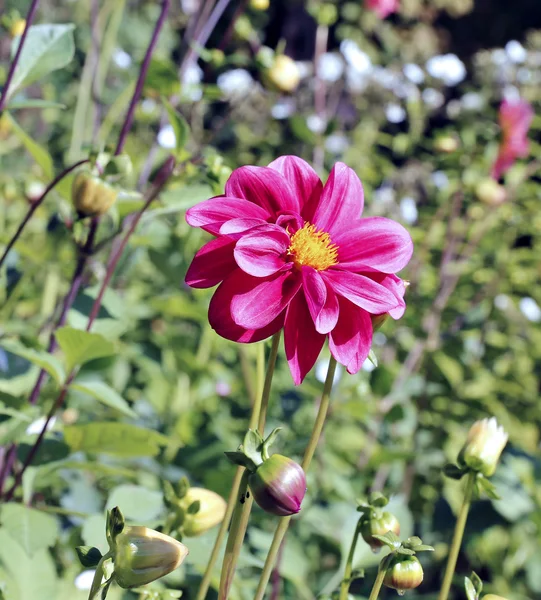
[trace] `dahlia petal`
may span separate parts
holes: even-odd
[[[196,227],[200,227],[211,234],[218,235],[220,228],[224,222],[241,217],[259,219],[265,221],[270,217],[270,213],[266,210],[247,200],[233,197],[222,196],[218,196],[202,202],[190,208],[186,214],[186,219],[189,225]]]
[[[372,314],[381,314],[394,309],[399,305],[399,301],[392,292],[382,285],[366,275],[332,269],[322,272],[322,276],[338,295],[346,298],[361,308]]]
[[[404,227],[393,220],[382,217],[371,217],[362,219],[353,227],[335,236],[332,241],[340,247],[338,257],[341,268],[353,271],[362,271],[365,266],[387,273],[394,273],[404,268],[410,260],[413,250],[413,243],[410,235]]]
[[[332,288],[328,287],[319,273],[314,268],[302,266],[303,286],[304,292],[308,308],[316,329],[320,334],[328,334],[335,326],[338,319],[339,310],[337,298]]]
[[[239,267],[245,272],[256,277],[266,277],[275,273],[285,266],[284,256],[289,245],[290,239],[288,235],[282,228],[272,225],[266,225],[242,236],[237,243],[234,252],[234,257]]]
[[[301,287],[302,279],[297,273],[289,269],[278,273],[265,279],[254,277],[243,273],[243,277],[233,282],[238,286],[232,291],[231,308],[231,314],[235,323],[246,329],[259,329],[265,327],[276,318],[286,307]]]
[[[392,273],[384,277],[379,283],[388,289],[394,294],[398,301],[397,307],[388,311],[389,315],[396,320],[402,317],[406,308],[406,304],[404,300],[404,296],[406,287],[402,279]]]
[[[298,213],[290,212],[284,212],[280,214],[276,220],[276,225],[280,226],[285,230],[291,235],[295,233],[304,226],[305,221]]]
[[[362,213],[364,202],[364,196],[362,184],[354,171],[343,163],[337,162],[334,166],[324,187],[312,221],[318,228],[330,234],[332,239],[334,234],[339,234],[358,220]]]
[[[315,171],[307,162],[300,158],[295,156],[282,156],[269,164],[268,167],[277,171],[283,176],[293,191],[293,194],[299,199],[300,211],[306,221],[310,221],[312,218],[324,185]]]
[[[340,314],[337,325],[329,335],[329,347],[332,355],[338,362],[346,367],[348,373],[353,374],[359,371],[368,356],[371,347],[373,330],[370,315],[364,310],[356,306],[347,300],[339,298]]]
[[[295,197],[286,180],[277,171],[267,167],[245,166],[234,170],[225,186],[226,195],[247,200],[259,206],[272,215],[284,210],[300,211],[299,199]]]
[[[209,322],[211,326],[218,334],[226,339],[242,343],[248,343],[260,341],[269,337],[278,331],[283,327],[285,315],[285,310],[265,327],[258,329],[246,329],[236,324],[232,318],[231,309],[232,300],[240,287],[246,284],[245,279],[252,279],[240,269],[236,268],[220,285],[217,289],[212,298],[209,307]]]
[[[316,330],[303,294],[297,294],[290,303],[287,310],[284,329],[284,343],[286,356],[295,385],[299,385],[313,366],[322,349],[326,336],[317,332]]]
[[[233,239],[240,239],[246,231],[263,226],[268,224],[265,220],[256,218],[234,218],[223,223],[219,230],[219,235],[226,235]]]
[[[188,269],[185,280],[188,285],[195,288],[207,288],[215,286],[227,277],[237,267],[233,253],[235,242],[227,238],[218,238],[210,241],[206,244],[197,252]]]

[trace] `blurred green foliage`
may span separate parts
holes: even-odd
[[[236,448],[244,435],[255,386],[256,347],[228,343],[211,332],[206,317],[211,291],[190,290],[182,283],[187,267],[206,236],[184,223],[185,209],[221,191],[231,169],[244,164],[266,164],[281,154],[296,154],[314,163],[324,176],[337,159],[355,168],[365,186],[366,214],[389,216],[406,224],[415,242],[414,258],[403,276],[410,281],[405,318],[385,324],[373,341],[379,364],[351,377],[341,372],[315,467],[308,475],[308,491],[300,518],[294,521],[279,566],[282,584],[278,597],[310,599],[338,588],[357,517],[356,500],[375,488],[393,495],[389,509],[400,518],[403,538],[416,533],[437,551],[424,557],[425,581],[410,597],[435,597],[461,496],[461,483],[441,477],[442,465],[455,459],[472,420],[494,414],[509,433],[510,441],[494,480],[500,500],[481,499],[472,507],[452,598],[463,598],[462,579],[474,569],[485,582],[485,591],[520,600],[541,596],[541,490],[539,453],[541,346],[541,228],[539,164],[541,157],[541,31],[528,31],[519,47],[487,48],[463,58],[464,80],[446,84],[445,78],[461,67],[451,60],[439,77],[426,61],[453,48],[449,23],[474,9],[471,0],[403,0],[399,14],[384,22],[355,2],[336,2],[331,13],[317,0],[306,4],[274,2],[266,13],[249,8],[229,29],[235,11],[230,6],[202,54],[179,78],[178,68],[191,18],[175,3],[156,49],[126,148],[135,170],[117,205],[100,226],[100,241],[114,234],[121,219],[141,207],[140,190],[171,151],[184,165],[144,216],[121,261],[89,338],[82,330],[103,276],[110,244],[91,258],[83,286],[57,339],[61,350],[52,357],[43,350],[72,274],[84,225],[66,226],[73,217],[68,176],[36,212],[0,274],[0,446],[18,441],[17,460],[24,461],[71,365],[82,365],[68,398],[23,479],[21,503],[9,503],[0,508],[0,588],[8,600],[87,598],[73,583],[82,570],[73,547],[83,544],[104,549],[104,509],[120,504],[128,522],[155,527],[165,520],[162,480],[178,481],[182,476],[227,497],[234,470],[222,453]],[[101,2],[96,27],[99,52],[93,51],[88,2],[50,2],[39,23],[75,24],[73,59],[68,44],[65,66],[13,94],[11,110],[0,117],[0,243],[7,244],[36,194],[66,165],[87,156],[91,148],[113,148],[159,8],[157,2]],[[498,148],[497,108],[503,93],[518,93],[535,105],[529,158],[514,167],[505,179],[506,201],[496,206],[479,201],[475,189],[488,176]],[[311,431],[326,354],[303,385],[294,389],[282,354],[274,381],[267,429],[285,427],[275,450],[299,460]],[[251,600],[276,521],[255,508],[232,595],[233,600]],[[288,96],[262,85],[260,44],[277,45],[286,40],[286,53],[302,62],[300,87]],[[193,598],[216,536],[214,530],[186,541],[191,553],[182,568],[151,588],[183,589],[186,598]],[[367,598],[379,558],[361,544],[353,566],[366,569],[366,578],[352,584],[352,595]],[[36,406],[26,404],[40,367],[51,374]],[[4,31],[0,43],[3,82],[9,59],[10,35]],[[6,12],[26,9],[29,2],[7,1]],[[113,587],[109,599],[137,597]],[[326,40],[313,63],[315,35]],[[331,53],[325,70],[320,53]]]

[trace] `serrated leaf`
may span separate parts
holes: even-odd
[[[64,438],[66,443],[75,451],[110,454],[124,457],[147,456],[154,456],[160,452],[160,448],[168,444],[168,438],[158,432],[129,424],[110,422],[95,422],[90,424],[69,426],[64,428]]]
[[[60,361],[54,356],[46,352],[28,348],[13,340],[1,340],[0,344],[4,349],[11,353],[21,357],[38,366],[52,376],[59,385],[62,385],[66,377],[64,369]]]
[[[9,91],[11,95],[17,89],[31,84],[53,71],[64,67],[73,59],[75,48],[73,33],[75,26],[71,24],[41,24],[32,26],[28,30],[24,46],[20,55],[16,70],[15,70]],[[15,38],[12,43],[11,54],[14,56],[21,38]]]
[[[26,506],[21,504],[11,503],[3,505],[0,515],[2,526],[21,546],[29,557],[41,550],[42,550],[54,545],[58,534],[58,527],[56,519],[52,516]]]
[[[120,394],[104,382],[95,380],[97,381],[92,381],[76,382],[70,385],[70,390],[75,390],[89,395],[105,405],[117,410],[123,414],[130,417],[135,417],[136,413],[129,407],[128,403],[124,400]]]
[[[54,170],[53,161],[50,153],[30,136],[26,132],[9,113],[5,112],[3,118],[7,119],[12,132],[17,136],[26,149],[43,171],[44,175],[48,180],[52,180],[54,176]]]
[[[68,327],[64,327],[57,330],[55,335],[58,343],[64,354],[67,372],[69,372],[76,366],[82,365],[92,360],[112,355],[115,353],[115,345],[109,340],[102,335]]]

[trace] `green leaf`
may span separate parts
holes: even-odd
[[[23,358],[45,370],[48,374],[52,376],[60,386],[64,383],[66,376],[61,362],[54,356],[44,351],[39,351],[34,349],[28,348],[13,340],[1,340],[0,345],[7,351]]]
[[[74,24],[43,24],[30,27],[12,81],[10,93],[21,87],[29,85],[55,70],[62,68],[72,61],[75,50],[73,35]],[[21,38],[14,38],[11,51],[13,58]]]
[[[66,105],[56,102],[40,99],[23,98],[19,100],[13,100],[9,102],[6,108],[8,110],[33,109],[43,109],[52,108],[67,109]]]
[[[110,454],[124,457],[147,456],[154,456],[159,453],[161,447],[168,444],[168,438],[158,432],[128,424],[112,422],[95,422],[90,424],[69,426],[64,428],[64,437],[67,444],[75,451]]]
[[[38,551],[54,545],[58,534],[58,529],[57,520],[52,516],[26,506],[21,504],[11,503],[3,505],[0,515],[1,522],[4,529],[10,534],[13,539],[17,540],[28,556],[31,556]]]
[[[372,349],[371,348],[367,358],[373,365],[373,366],[377,368],[378,366],[378,360],[376,355]]]
[[[155,490],[150,490],[141,486],[129,484],[122,484],[112,490],[107,501],[107,508],[111,509],[116,506],[120,507],[126,519],[140,523],[150,521],[157,518],[162,512],[164,508],[163,497],[162,492]]]
[[[102,554],[98,548],[91,546],[77,546],[75,549],[77,553],[79,560],[83,566],[89,568],[96,567],[102,557]]]
[[[4,116],[9,122],[12,131],[19,139],[33,158],[43,171],[46,178],[52,180],[54,176],[54,168],[52,158],[48,151],[35,141],[26,132],[7,111]]]
[[[466,595],[468,600],[478,600],[478,596],[471,580],[467,577],[465,577],[464,580],[464,584]]]
[[[70,449],[68,445],[61,441],[53,438],[47,438],[42,441],[30,464],[36,466],[52,463],[65,459],[70,453]],[[18,445],[17,455],[20,461],[24,462],[27,458],[33,447],[33,444],[26,443],[22,443]]]
[[[136,413],[131,409],[126,401],[115,390],[105,383],[101,381],[85,381],[72,383],[69,390],[75,390],[89,395],[105,405],[117,410],[123,414],[130,417],[135,417]]]
[[[58,343],[64,354],[66,363],[66,368],[69,373],[75,367],[95,359],[113,355],[115,352],[115,345],[100,334],[87,332],[69,327],[64,327],[57,330],[55,335]]]
[[[189,137],[190,130],[188,124],[182,115],[177,111],[174,108],[165,98],[162,98],[169,120],[174,132],[176,141],[176,150],[177,154],[184,149]]]
[[[466,474],[466,471],[462,469],[458,466],[454,464],[448,462],[443,468],[443,474],[447,477],[452,479],[459,480]]]

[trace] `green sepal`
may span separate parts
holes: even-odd
[[[239,449],[257,466],[263,462],[261,454],[264,440],[260,434],[256,430],[249,429],[245,435],[243,443]]]
[[[413,556],[415,553],[413,550],[403,546],[401,546],[396,550],[397,554]],[[378,536],[373,536],[376,537]]]
[[[125,520],[123,515],[119,507],[115,507],[108,512],[107,519],[107,532],[113,541],[123,530],[125,525]]]
[[[464,582],[465,590],[468,600],[479,600],[483,587],[483,583],[480,577],[473,571],[470,577],[465,577]]]
[[[376,355],[372,349],[371,348],[367,358],[373,365],[373,366],[377,368],[378,366],[378,360]]]
[[[461,467],[452,463],[447,463],[443,468],[443,474],[447,477],[456,480],[460,480],[467,473],[467,469]]]
[[[492,500],[498,500],[501,498],[498,494],[494,485],[486,478],[482,475],[478,474],[475,484],[475,492],[477,497],[480,497],[483,492]]]
[[[198,500],[196,500],[190,504],[187,510],[187,514],[192,515],[197,514],[200,510],[201,506],[201,502]]]
[[[77,546],[75,549],[77,553],[79,560],[83,566],[89,568],[96,567],[102,558],[102,554],[98,548],[90,546]]]
[[[389,531],[384,535],[378,535],[376,534],[371,537],[377,539],[382,542],[389,547],[392,551],[398,550],[401,546],[400,540],[397,535],[393,532]]]
[[[241,451],[236,451],[234,452],[224,452],[227,459],[231,462],[236,465],[245,467],[249,472],[255,472],[258,466],[248,457]]]
[[[261,453],[263,460],[267,460],[269,457],[269,450],[272,444],[273,444],[282,428],[278,427],[279,428],[275,428],[263,442],[262,444]]]
[[[190,487],[189,479],[185,476],[179,480],[179,481],[176,487],[176,494],[178,499],[181,499],[185,497]]]
[[[163,480],[163,493],[164,503],[169,507],[176,506],[177,502],[177,495],[173,486],[171,482],[167,480]]]

